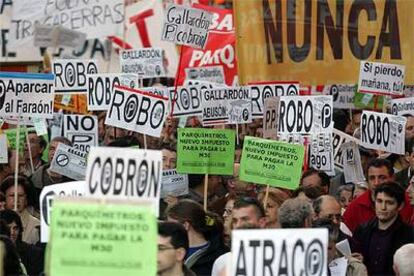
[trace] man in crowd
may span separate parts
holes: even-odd
[[[405,145],[405,155],[404,157],[406,162],[409,164],[408,167],[396,173],[395,178],[396,182],[397,182],[405,188],[408,186],[410,180],[414,175],[414,139],[407,139]]]
[[[158,275],[163,276],[173,276],[177,275],[192,276],[196,275],[184,265],[184,260],[189,247],[189,242],[187,232],[184,227],[184,226],[179,223],[173,222],[158,222],[158,253],[157,257]]]
[[[313,202],[314,218],[315,220],[320,219],[328,219],[332,221],[335,226],[339,227],[342,220],[341,215],[341,207],[339,203],[337,201],[335,197],[328,195],[324,195],[319,197],[314,201]]]
[[[414,244],[410,243],[405,245],[398,249],[394,255],[394,263],[393,267],[394,271],[397,276],[410,276],[414,275],[414,264],[413,260],[414,252]]]
[[[386,182],[376,187],[373,193],[375,202],[375,217],[367,222],[357,227],[353,236],[352,246],[353,252],[358,252],[363,255],[364,263],[368,269],[369,275],[393,275],[393,266],[392,259],[395,252],[403,245],[414,241],[414,232],[413,227],[403,222],[398,214],[404,208],[405,191],[397,182]]]
[[[375,217],[374,193],[376,188],[381,184],[385,182],[394,180],[393,168],[390,162],[385,159],[375,159],[368,165],[368,190],[355,199],[351,203],[346,210],[343,216],[344,222],[349,229],[354,232],[357,226],[370,220]],[[405,196],[405,203],[402,208],[400,214],[403,221],[409,222],[412,215],[412,208],[409,203],[408,196]]]
[[[36,134],[36,132],[29,132],[27,138],[24,149],[24,154],[25,164],[21,171],[21,173],[29,177],[41,166],[45,164],[42,158],[43,153],[47,146],[47,143],[43,137]]]
[[[330,180],[329,176],[325,173],[314,169],[310,169],[302,173],[301,183],[300,181],[300,183],[304,190],[304,191],[306,195],[306,189],[312,189],[310,188],[317,189],[319,194],[320,195],[327,194],[329,190]]]
[[[253,228],[265,228],[266,224],[266,218],[265,211],[262,205],[256,198],[250,197],[243,197],[236,200],[233,207],[232,214],[232,228],[237,229],[244,228],[244,226],[248,225]]]
[[[289,199],[284,202],[279,209],[278,220],[282,228],[310,228],[312,225],[312,220],[313,212],[311,204],[307,201],[299,198],[292,198],[294,199]]]

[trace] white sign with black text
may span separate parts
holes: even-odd
[[[232,230],[232,264],[231,275],[327,275],[328,239],[328,230],[320,228],[305,229],[276,229]]]
[[[410,115],[414,115],[414,97],[409,97],[411,98],[392,99],[390,103],[391,107],[391,113],[394,115],[405,115],[409,114]]]
[[[386,114],[377,112],[363,111],[361,118],[361,139],[360,137],[361,145],[367,148],[372,149],[380,150],[393,153],[405,155],[405,127],[407,119],[405,117],[401,116]]]
[[[225,79],[224,70],[222,65],[218,65],[214,66],[198,67],[185,68],[186,79],[189,80],[198,80],[210,82],[214,83],[225,84]]]
[[[311,134],[310,155],[310,166],[316,170],[325,171],[332,171],[334,164],[333,159],[332,134],[328,132],[324,133],[320,133],[312,135]]]
[[[53,73],[55,74],[55,94],[82,93],[88,93],[88,75],[98,73],[98,69],[96,60],[88,60],[66,59],[54,59],[52,66]]]
[[[97,116],[93,115],[76,115],[64,114],[63,135],[71,141],[75,149],[85,152],[89,152],[91,146],[98,146],[99,141],[98,132],[98,120]]]
[[[341,148],[343,152],[344,164],[343,162],[344,168],[343,170],[344,172],[345,183],[355,183],[364,182],[365,178],[362,167],[359,149],[358,145],[354,142],[347,142],[342,144]]]
[[[77,48],[81,46],[85,43],[86,39],[86,34],[84,33],[65,28],[59,25],[59,26],[42,25],[36,24],[34,31],[34,46],[39,47],[58,47],[58,46],[62,47]]]
[[[107,113],[105,124],[114,126],[156,137],[160,137],[162,128],[165,120],[168,114],[168,98],[160,96],[141,90],[132,89],[125,87],[115,86],[111,103],[111,105]]]
[[[164,55],[162,48],[141,48],[143,49],[122,50],[120,53],[120,60],[121,72],[126,73],[132,73],[137,74],[141,78],[146,78],[165,77],[165,72],[163,62]]]
[[[96,198],[125,199],[137,201],[148,201],[153,204],[158,213],[162,176],[162,151],[129,148],[93,147],[88,156],[88,165],[86,177],[87,185],[86,194]]]
[[[4,134],[0,134],[0,164],[8,164],[8,143],[7,136]]]
[[[51,163],[50,167],[50,171],[54,172],[67,177],[74,180],[85,180],[86,164],[86,153],[81,151],[76,150],[76,149],[64,144],[59,143]]]
[[[321,94],[326,95],[332,95],[333,99],[333,106],[334,108],[343,109],[355,109],[354,101],[354,97],[356,88],[356,84],[335,84],[331,85],[327,85],[323,86],[321,93]],[[317,94],[319,93],[313,90],[311,94]],[[317,88],[319,87],[318,85]]]
[[[358,144],[359,140],[345,133],[340,131],[335,128],[333,128],[332,133],[332,144],[333,148],[334,162],[335,168],[341,171],[343,170],[344,164],[344,153],[341,147],[344,143],[352,141]]]
[[[189,189],[188,176],[187,174],[180,174],[174,169],[170,169],[172,170],[163,170],[162,179],[162,183],[161,187],[160,198],[164,198],[170,195],[177,197],[180,196],[185,195],[189,193]]]
[[[43,187],[39,197],[40,209],[40,230],[41,236],[40,238],[42,243],[47,243],[49,240],[49,228],[51,216],[52,204],[55,197],[60,197],[69,196],[74,197],[83,196],[85,192],[86,186],[85,181],[75,181],[73,182],[69,182],[51,185]]]

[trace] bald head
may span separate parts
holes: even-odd
[[[395,272],[397,276],[409,276],[414,275],[414,262],[412,262],[412,258],[414,255],[414,244],[410,243],[405,245],[398,249],[394,255],[394,263],[393,267]]]
[[[324,195],[319,197],[313,202],[313,207],[315,214],[315,219],[327,218],[331,219],[334,224],[339,225],[341,221],[341,207],[335,197],[328,195]]]

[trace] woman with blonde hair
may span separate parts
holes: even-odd
[[[270,187],[269,190],[268,196],[265,208],[266,214],[266,228],[280,228],[280,225],[278,221],[278,210],[284,201],[288,199],[289,195],[281,189]],[[259,201],[264,202],[266,193],[266,189],[263,190],[263,191],[259,193],[258,197]]]

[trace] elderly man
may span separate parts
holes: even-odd
[[[309,228],[312,226],[312,222],[313,210],[311,205],[308,201],[298,198],[292,198],[294,199],[289,199],[284,202],[279,209],[278,220],[282,228]]]

